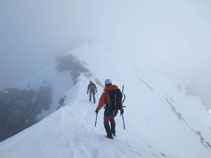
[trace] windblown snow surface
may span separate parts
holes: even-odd
[[[139,63],[131,63],[125,58],[100,44],[83,44],[80,47],[69,52],[85,64],[91,75],[81,74],[75,84],[64,93],[67,94],[66,105],[53,113],[38,123],[1,143],[0,144],[0,158],[98,158],[193,158],[211,158],[211,118],[205,107],[201,103],[199,98],[187,96],[183,87],[185,82],[173,80],[151,71],[141,66],[133,66]],[[124,115],[126,127],[126,130],[123,129],[122,119],[118,113],[116,118],[117,126],[117,136],[112,140],[106,138],[103,123],[103,110],[99,111],[97,126],[94,126],[95,118],[95,110],[97,105],[89,102],[86,91],[89,79],[101,81],[101,84],[97,84],[98,89],[97,98],[98,100],[103,90],[102,86],[106,78],[109,78],[120,87],[124,84],[125,88],[126,100],[124,104],[126,106]],[[58,80],[57,87],[60,84]]]

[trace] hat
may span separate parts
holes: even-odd
[[[113,84],[112,83],[112,81],[110,79],[106,79],[105,81],[105,85]]]

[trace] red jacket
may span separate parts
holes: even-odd
[[[110,85],[106,86],[106,88],[104,90],[104,91],[101,96],[98,104],[97,109],[98,111],[102,108],[104,104],[108,104],[109,100],[109,95],[108,91],[111,90],[113,90],[118,88],[118,86],[114,85]],[[123,109],[123,104],[122,107]]]

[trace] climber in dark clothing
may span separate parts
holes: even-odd
[[[61,108],[63,106],[65,106],[65,102],[66,96],[64,96],[59,100],[58,104],[59,102],[59,107],[58,105],[57,110]]]
[[[92,97],[93,95],[93,101],[95,104],[95,93],[97,93],[97,88],[95,84],[91,81],[90,82],[87,89],[87,95],[89,92],[89,100],[91,103]]]

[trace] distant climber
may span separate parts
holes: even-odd
[[[59,107],[58,105],[57,110],[66,104],[64,103],[66,98],[66,96],[64,96],[59,100],[58,104],[59,102]]]
[[[105,82],[105,87],[104,91],[101,96],[97,107],[95,111],[97,115],[99,111],[104,105],[105,103],[104,120],[104,124],[105,130],[107,134],[106,137],[113,139],[113,136],[116,136],[115,125],[116,127],[115,119],[114,119],[118,112],[119,109],[122,116],[124,112],[123,108],[122,95],[122,94],[120,90],[117,85],[112,85],[112,83],[110,79],[106,79]],[[110,121],[110,126],[109,124]]]
[[[89,100],[91,103],[92,97],[93,95],[93,102],[95,103],[96,102],[95,97],[95,93],[97,93],[97,88],[95,84],[90,80],[90,81],[89,85],[88,83],[87,94],[89,93]]]

